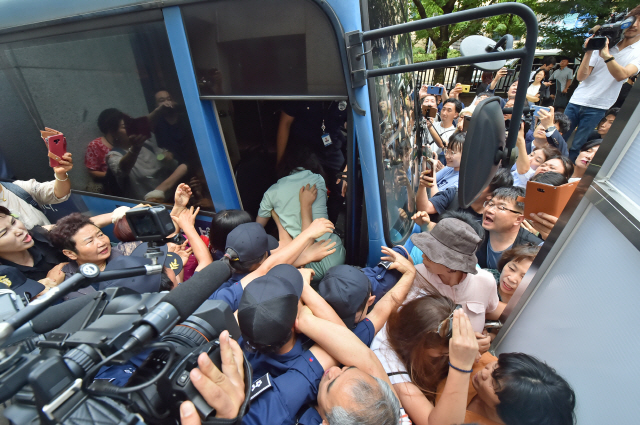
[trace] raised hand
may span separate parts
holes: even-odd
[[[59,161],[58,160],[59,165],[53,168],[55,174],[64,175],[69,172],[73,167],[72,153],[68,152],[61,157]]]
[[[174,197],[174,201],[176,206],[181,207],[186,207],[192,195],[192,191],[190,187],[184,183],[180,183],[176,189]]]
[[[399,270],[398,271],[403,274],[410,272],[415,273],[415,268],[412,262],[403,256],[392,249],[382,245],[381,250],[383,255],[381,258],[382,261],[390,261],[391,263],[389,269]]]
[[[195,227],[195,223],[196,217],[200,210],[199,206],[194,212],[194,207],[183,210],[180,214],[177,219],[178,225],[182,228],[191,227]]]
[[[479,345],[469,318],[462,309],[457,309],[453,315],[453,323],[452,336],[449,342],[449,359],[451,364],[459,369],[468,370],[472,369],[474,363],[479,350]]]
[[[425,211],[417,211],[411,218],[414,222],[420,226],[422,226],[430,223],[430,218],[429,214]]]

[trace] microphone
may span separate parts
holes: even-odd
[[[91,302],[100,295],[96,293],[72,299],[61,304],[49,307],[37,316],[16,330],[2,345],[6,346],[38,334],[44,334],[59,328]]]
[[[185,320],[202,305],[214,291],[230,278],[231,274],[230,266],[226,262],[220,261],[215,261],[185,282],[181,284],[164,297],[153,309],[142,318],[140,324],[132,333],[128,341],[123,345],[122,350],[127,351],[144,344],[157,337],[162,336],[169,332],[176,324]]]

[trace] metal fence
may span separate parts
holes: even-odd
[[[418,87],[422,85],[433,85],[437,83],[443,84],[448,91],[458,83],[471,85],[471,91],[476,92],[478,87],[482,82],[483,71],[473,66],[444,67],[444,72],[443,81],[435,81],[435,70],[425,70],[416,72],[416,83]],[[521,65],[519,62],[514,68],[516,73],[507,76],[499,80],[495,89],[495,93],[505,93],[509,87],[519,76],[521,69]],[[541,63],[534,63],[533,68],[528,72],[530,73],[539,67]],[[492,72],[491,79],[496,75]],[[571,64],[569,67],[572,68]]]

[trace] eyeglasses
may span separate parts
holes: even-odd
[[[456,304],[451,314],[440,323],[437,329],[437,333],[443,338],[451,338],[452,334],[453,324],[453,315],[455,311],[462,308],[462,305]]]
[[[490,201],[485,201],[482,206],[486,209],[487,209],[495,207],[499,210],[502,211],[509,211],[519,215],[523,213],[522,212],[509,209],[502,205],[496,205],[494,202]]]
[[[443,151],[444,155],[446,156],[450,155],[452,156],[457,153],[459,153],[459,151],[455,151],[451,149],[446,149],[446,147]]]

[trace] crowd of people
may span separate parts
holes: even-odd
[[[461,85],[435,96],[425,86],[405,98],[417,97],[419,118],[408,114],[403,118],[424,129],[422,139],[403,146],[393,170],[384,177],[396,187],[386,195],[407,199],[397,213],[414,224],[405,244],[381,248],[381,262],[371,268],[345,264],[345,247],[335,227],[331,205],[342,205],[346,183],[335,176],[345,170],[344,144],[339,131],[345,123],[340,104],[333,104],[335,123],[325,132],[325,108],[314,112],[300,103],[282,111],[277,143],[278,181],[265,192],[256,218],[241,210],[218,211],[205,237],[194,226],[204,198],[194,186],[184,183],[192,168],[181,142],[180,119],[166,90],[156,92],[156,110],[141,119],[133,119],[117,109],[105,109],[97,119],[101,135],[88,145],[85,164],[98,184],[122,187],[132,198],[165,203],[173,192],[171,215],[176,231],[187,239],[183,244],[167,243],[162,249],[162,274],[100,282],[66,295],[61,302],[113,287],[126,287],[141,293],[171,291],[215,261],[227,262],[233,273],[208,299],[224,301],[237,318],[241,335],[220,334],[222,369],[216,368],[206,354],[198,357],[198,367],[190,371],[190,380],[220,418],[234,419],[245,397],[243,357],[251,364],[254,378],[268,375],[269,387],[254,396],[243,424],[462,424],[574,424],[576,397],[570,385],[549,365],[525,353],[503,353],[496,357],[489,352],[505,307],[513,297],[559,217],[542,212],[525,217],[526,189],[530,182],[558,186],[581,180],[619,111],[613,105],[624,82],[640,70],[640,53],[636,53],[640,22],[634,22],[618,45],[586,53],[575,76],[581,83],[569,99],[567,91],[574,77],[565,58],[544,61],[532,74],[526,102],[543,104],[527,130],[522,122],[517,139],[517,160],[511,169],[500,168],[489,184],[466,209],[457,202],[462,153],[467,135],[464,123],[483,99],[493,96],[498,81],[508,75],[506,68],[496,72],[468,106],[460,100]],[[69,152],[60,159],[51,182],[22,181],[2,182],[0,197],[0,265],[3,282],[29,302],[78,273],[81,265],[92,262],[101,270],[115,270],[146,264],[146,243],[137,242],[126,218],[127,207],[117,207],[113,212],[91,217],[75,212],[51,224],[38,206],[68,200],[73,159]],[[180,415],[184,425],[201,423],[192,402],[183,402]],[[127,385],[118,368],[103,368],[96,377]],[[294,147],[302,142],[331,148],[323,158]],[[513,108],[518,80],[509,87],[500,105]],[[277,239],[264,228],[272,218],[277,228]],[[101,230],[112,224],[115,241]],[[385,142],[382,154],[391,155],[392,146]],[[505,122],[516,118],[506,109]],[[640,17],[640,6],[629,14]],[[121,366],[132,372],[136,364]],[[304,128],[314,121],[313,131]]]

